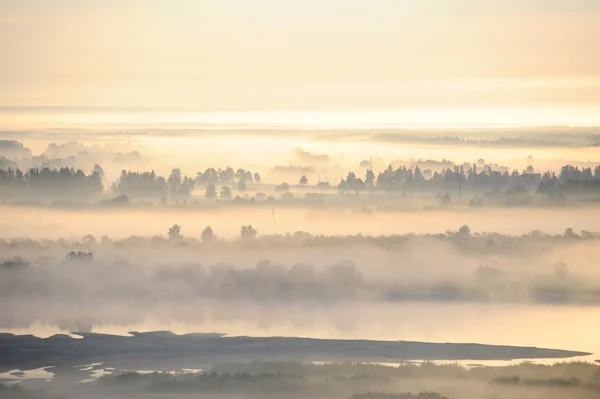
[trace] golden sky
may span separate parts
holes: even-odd
[[[208,111],[360,109],[369,110],[425,108],[590,107],[600,106],[600,0],[323,0],[0,0],[0,106],[182,107]]]

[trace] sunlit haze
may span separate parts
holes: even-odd
[[[82,1],[4,0],[0,5],[0,46],[4,61],[0,65],[0,106],[25,107],[39,106],[192,109],[193,113],[147,116],[134,112],[131,122],[113,113],[103,113],[103,118],[77,117],[69,123],[184,123],[251,123],[340,126],[339,114],[356,126],[417,124],[436,125],[600,125],[600,54],[598,47],[600,8],[596,0],[510,0],[501,2],[466,0],[378,0],[278,1],[266,0]],[[0,113],[11,128],[33,127],[13,109],[3,108]],[[64,110],[33,119],[34,127],[56,127]],[[271,122],[264,115],[238,112],[257,111],[279,112]],[[224,111],[238,111],[230,119]]]
[[[11,399],[105,398],[126,399],[300,399],[598,399],[600,393],[600,0],[0,0],[0,397]]]

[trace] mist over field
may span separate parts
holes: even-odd
[[[596,0],[285,0],[152,0],[138,1],[84,0],[0,0],[0,399],[124,398],[331,399],[600,399],[600,146],[600,3]]]
[[[593,129],[515,129],[511,130],[367,131],[186,131],[180,129],[155,131],[7,132],[0,144],[0,301],[0,328],[8,334],[0,336],[2,394],[11,397],[57,395],[147,397],[162,392],[171,396],[299,396],[374,398],[502,397],[568,394],[583,398],[597,396],[596,331],[600,314],[600,183],[600,161],[595,153],[596,134]],[[331,378],[287,374],[290,366],[310,369],[314,362],[349,367],[364,367],[366,371],[336,371]],[[511,369],[525,360],[554,365],[558,359],[588,363],[565,363],[569,371],[547,376],[542,368],[524,372]],[[478,361],[491,370],[487,376],[475,374]],[[255,374],[253,361],[273,361]],[[425,362],[408,373],[405,362]],[[248,151],[233,150],[231,141],[248,147]],[[461,362],[455,369],[444,369],[445,362]],[[441,369],[432,372],[429,361],[437,361]],[[389,371],[370,362],[392,364]]]

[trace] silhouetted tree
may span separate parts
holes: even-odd
[[[95,237],[91,234],[88,234],[81,238],[81,244],[88,246],[94,245],[96,242],[96,241]]]
[[[289,187],[288,183],[284,182],[275,187],[275,191],[289,191]]]
[[[117,183],[113,184],[112,191],[118,195],[122,194],[131,197],[154,198],[161,198],[165,197],[168,189],[167,184],[164,178],[156,175],[154,171],[141,173],[137,172],[128,172],[123,170]]]
[[[576,234],[572,228],[567,228],[564,232],[564,236],[570,238],[580,238],[580,236]]]
[[[174,224],[169,230],[168,235],[169,239],[177,239],[181,238],[181,229],[180,225],[176,224]]]
[[[229,200],[232,198],[232,194],[231,189],[227,186],[223,186],[221,189],[219,197],[224,200]]]
[[[212,184],[213,185],[219,182],[221,178],[218,171],[213,168],[208,168],[203,172],[205,173],[197,173],[196,182],[196,184],[201,185],[208,185]]]
[[[243,226],[241,227],[240,236],[241,238],[246,240],[249,239],[255,239],[258,233],[257,230],[252,227],[251,225],[246,225],[248,226]]]
[[[352,191],[356,192],[357,196],[359,194],[360,190],[364,189],[365,185],[362,179],[356,178],[356,176],[353,172],[349,172],[345,180],[345,185],[344,183],[343,187],[341,182],[340,185],[344,190],[340,189],[340,191],[346,192],[348,191]]]
[[[468,225],[464,225],[459,228],[458,233],[459,236],[469,236],[471,232],[471,231]]]
[[[99,177],[100,176],[103,180],[105,176],[105,173],[103,169],[100,165],[96,164],[95,164],[93,168],[92,173],[94,172],[98,173]]]
[[[246,183],[245,178],[243,178],[238,181],[238,186],[237,188],[239,192],[243,192],[246,191]]]
[[[338,190],[343,193],[347,193],[349,190],[349,186],[346,180],[344,179],[342,179],[339,184],[338,186]]]
[[[425,179],[420,168],[417,165],[414,170],[414,175],[413,177],[415,181],[420,182],[425,180]]]
[[[206,243],[211,242],[214,238],[214,234],[212,228],[209,226],[207,226],[203,231],[201,235],[201,237],[202,241]]]
[[[13,260],[9,260],[0,262],[0,270],[24,268],[29,266],[31,265],[27,262],[17,257],[16,256]]]
[[[181,188],[182,178],[181,171],[178,169],[173,169],[168,179],[167,180],[168,187],[171,193],[171,195],[176,196],[179,194],[180,186]]]
[[[242,168],[238,168],[236,172],[235,173],[235,179],[239,179],[238,180],[244,177],[245,173],[245,170]]]
[[[129,203],[129,198],[127,195],[123,194],[116,196],[112,201],[116,203],[120,203],[124,204]]]
[[[185,175],[183,179],[182,182],[180,189],[180,195],[184,197],[188,197],[194,189],[195,185],[195,180],[191,178],[186,176]]]
[[[206,187],[205,196],[205,198],[210,199],[212,199],[216,197],[216,189],[215,185],[211,184]]]
[[[375,186],[375,176],[374,172],[370,169],[369,168],[366,172],[365,179],[365,186],[371,189]]]
[[[93,254],[90,252],[74,251],[70,251],[66,256],[66,260],[70,262],[88,262],[93,260]]]
[[[371,161],[367,160],[363,160],[359,163],[359,167],[362,168],[370,168],[371,166]]]
[[[219,175],[220,181],[227,183],[232,183],[234,182],[235,174],[234,169],[228,166],[225,170],[221,171]]]

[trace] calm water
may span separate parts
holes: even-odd
[[[124,335],[131,331],[146,331],[169,330],[175,333],[204,332],[219,332],[231,335],[264,336],[285,336],[352,339],[393,340],[492,344],[501,345],[529,346],[590,352],[594,354],[581,360],[593,361],[600,358],[600,341],[597,337],[600,329],[600,308],[588,307],[487,304],[451,304],[429,303],[377,304],[358,303],[352,304],[321,306],[281,306],[241,307],[227,316],[218,314],[206,315],[203,322],[190,324],[175,320],[149,320],[142,324],[116,326],[112,325],[94,326],[91,331]],[[33,333],[40,336],[48,336],[63,331],[53,326],[35,324],[28,328],[9,330],[15,333]]]
[[[561,306],[444,304],[365,305],[294,308],[275,308],[263,309],[263,313],[252,314],[253,322],[243,317],[221,320],[217,318],[193,325],[177,322],[165,322],[149,321],[142,324],[126,326],[95,326],[92,331],[125,335],[128,331],[169,330],[178,333],[220,331],[233,335],[268,336],[281,335],[327,338],[401,340],[441,342],[461,342],[544,347],[592,352],[592,355],[566,360],[593,362],[600,358],[600,342],[597,338],[600,325],[600,309],[594,308]],[[55,376],[50,366],[33,370],[13,370],[0,374],[0,382],[38,384],[51,381]],[[109,364],[93,363],[74,367],[76,382],[89,384],[102,376],[116,372]],[[486,361],[466,359],[456,362],[467,367],[511,365],[524,360]],[[27,329],[11,330],[16,333],[33,333],[40,336],[47,336],[61,331],[55,327],[36,324]],[[560,359],[535,359],[532,363],[547,364],[565,361]],[[184,369],[172,371],[180,373],[203,371],[198,369]],[[441,359],[435,363],[441,364],[449,362]],[[139,372],[152,372],[155,370],[135,370]],[[393,367],[399,363],[388,363]]]

